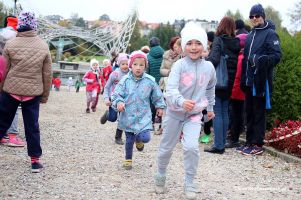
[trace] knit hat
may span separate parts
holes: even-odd
[[[129,63],[129,68],[131,68],[133,63],[136,58],[143,58],[145,61],[145,66],[147,66],[148,62],[146,54],[140,50],[139,51],[135,51],[131,53]]]
[[[236,37],[240,39],[240,47],[242,50],[245,46],[246,40],[248,34],[240,34],[236,36]]]
[[[263,17],[264,20],[265,18],[265,12],[261,4],[257,4],[253,6],[252,7],[250,11],[250,16],[256,15],[257,14]]]
[[[118,67],[119,65],[120,67],[120,63],[123,61],[128,61],[129,59],[129,55],[125,53],[119,53],[117,60]]]
[[[5,20],[7,20],[7,27],[11,27],[15,30],[17,30],[18,20],[18,18],[14,17],[9,17]]]
[[[207,35],[204,29],[196,24],[196,23],[191,21],[186,24],[185,25],[181,32],[181,36],[182,40],[181,42],[182,50],[185,51],[185,47],[188,41],[195,39],[196,40],[200,41],[205,49],[207,49],[207,42],[208,40]]]
[[[155,37],[152,37],[149,42],[150,47],[154,47],[160,45],[160,41],[159,38]]]
[[[19,15],[18,18],[18,27],[16,28],[21,29],[26,29],[28,28],[32,30],[37,30],[37,21],[35,17],[35,14],[31,12],[22,11]]]
[[[90,63],[90,67],[93,71],[94,70],[93,67],[94,63],[95,64],[99,65],[99,62],[95,59],[91,59]]]

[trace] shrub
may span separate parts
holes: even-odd
[[[270,132],[267,133],[265,143],[266,141],[266,144],[271,146],[275,148],[294,155],[301,157],[301,121],[292,121],[290,120],[285,123],[279,125],[279,127],[275,128]]]
[[[268,127],[275,126],[275,121],[283,122],[287,120],[296,120],[300,118],[301,112],[301,97],[300,93],[301,89],[301,83],[300,79],[301,75],[301,38],[296,36],[292,36],[285,32],[280,32],[279,34],[281,42],[282,54],[282,58],[280,63],[276,66],[275,71],[275,77],[273,90],[272,97],[272,109],[268,115]]]

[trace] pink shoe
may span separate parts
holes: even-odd
[[[26,143],[19,137],[17,135],[13,134],[7,134],[9,135],[9,139],[7,145],[7,146],[14,147],[24,147]]]
[[[1,145],[7,145],[8,143],[8,141],[9,139],[5,137],[3,137],[0,142]]]

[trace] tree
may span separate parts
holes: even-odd
[[[265,10],[266,20],[270,20],[275,24],[276,28],[276,30],[279,30],[281,27],[281,22],[282,22],[281,18],[280,13],[273,8],[274,7],[269,6],[265,8]]]
[[[0,2],[0,23],[2,28],[3,26],[6,15],[3,11],[4,10],[4,6],[3,2]]]
[[[59,24],[60,26],[68,28],[71,27],[70,22],[68,20],[64,19],[65,20],[61,20],[58,22],[58,26]]]
[[[143,45],[143,40],[141,36],[140,30],[141,28],[140,29],[141,24],[137,18],[137,21],[136,21],[134,29],[130,39],[128,48],[127,49],[128,52],[131,52],[135,50],[139,50]]]
[[[77,19],[75,23],[75,27],[76,26],[80,27],[85,28],[86,23],[85,22],[83,18],[81,17]]]
[[[154,37],[154,36],[159,38],[160,40],[160,46],[164,49],[169,49],[169,43],[171,38],[177,35],[173,26],[168,22],[169,23],[165,24],[161,23],[159,27],[150,33],[149,38]]]
[[[104,21],[111,21],[109,16],[106,14],[104,14],[100,16],[99,19],[99,20]]]
[[[300,1],[296,3],[293,10],[292,10],[290,15],[291,21],[292,24],[296,24],[295,25],[297,28],[300,24],[301,26],[301,1]]]
[[[237,11],[234,13],[230,10],[228,10],[225,15],[233,18],[234,20],[241,19],[243,20],[244,19],[242,14],[241,14],[239,10],[235,10]]]

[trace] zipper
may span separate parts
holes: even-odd
[[[254,33],[251,43],[249,50],[249,53],[247,61],[246,78],[247,76],[246,81],[246,86],[248,82],[248,74],[249,62],[248,61],[250,57],[251,51],[253,45],[254,39],[256,34],[256,30],[254,30],[255,33]]]

